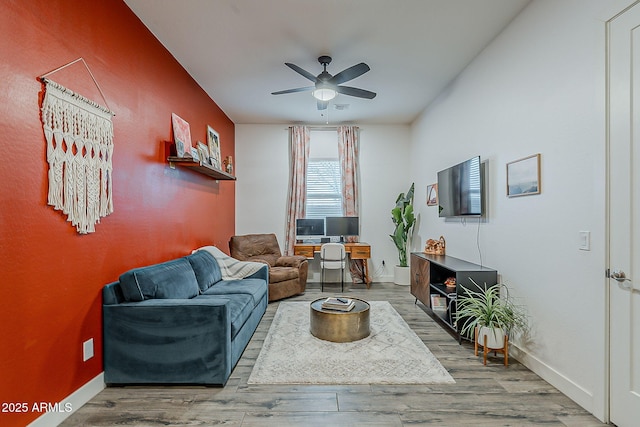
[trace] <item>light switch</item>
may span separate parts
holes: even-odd
[[[590,251],[590,231],[580,231],[579,234],[579,249],[582,250],[586,251]]]

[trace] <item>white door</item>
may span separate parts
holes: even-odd
[[[638,426],[640,418],[640,4],[636,4],[609,22],[609,152],[608,171],[609,217],[608,221],[609,253],[610,350],[610,421],[619,427]]]

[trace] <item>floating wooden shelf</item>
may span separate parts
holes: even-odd
[[[190,158],[181,157],[173,156],[169,156],[168,159],[170,166],[177,164],[183,167],[191,169],[197,172],[218,180],[236,180],[236,177],[228,173],[221,170],[217,169],[210,165],[205,164],[199,161],[196,161]]]

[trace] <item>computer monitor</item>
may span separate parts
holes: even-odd
[[[296,219],[296,236],[325,236],[325,223],[324,219]]]
[[[325,232],[327,236],[340,236],[341,238],[345,236],[359,236],[359,217],[325,217]]]

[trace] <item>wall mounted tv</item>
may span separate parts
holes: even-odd
[[[296,219],[296,236],[324,236],[325,232],[325,226],[324,219],[308,219]]]
[[[479,155],[468,160],[446,169],[438,172],[438,193],[439,217],[453,217],[484,216],[484,199],[483,190],[484,184],[483,169]]]

